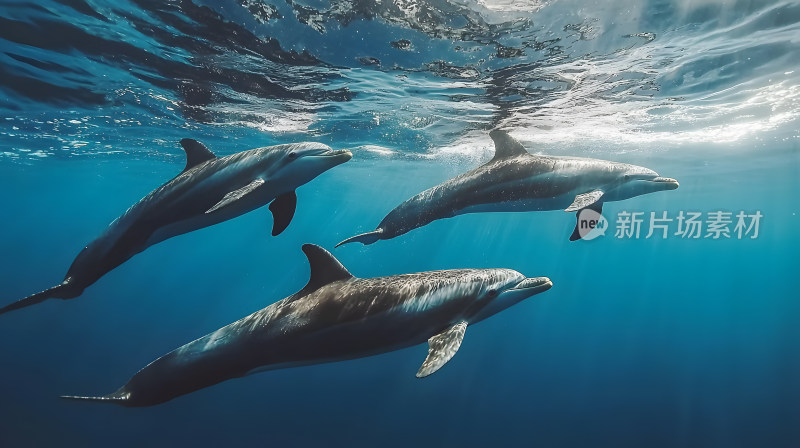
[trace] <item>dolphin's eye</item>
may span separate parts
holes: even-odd
[[[489,297],[495,297],[499,294],[498,293],[497,289],[491,289],[487,291],[486,295]]]
[[[290,160],[293,160],[297,158],[297,153],[293,151],[291,152],[289,152],[287,156]]]

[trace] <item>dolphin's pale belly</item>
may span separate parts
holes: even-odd
[[[306,365],[345,360],[369,356],[419,344],[461,318],[460,312],[465,307],[452,300],[452,291],[438,291],[413,296],[406,300],[399,300],[389,307],[379,301],[392,302],[392,290],[381,295],[365,293],[358,297],[344,293],[334,299],[338,303],[327,303],[311,297],[306,304],[301,303],[292,314],[248,335],[249,342],[263,347],[264,356],[255,370],[259,371],[299,365]],[[348,301],[362,302],[348,310],[341,305]]]
[[[398,328],[387,315],[387,319],[379,319],[336,326],[289,341],[274,341],[283,345],[280,355],[268,360],[264,363],[249,370],[246,375],[265,371],[349,360],[376,355],[424,343],[435,330],[431,330],[429,326],[415,326],[413,321],[409,320],[402,328]]]
[[[231,166],[226,166],[221,170],[210,175],[191,172],[183,173],[150,193],[113,221],[99,237],[90,244],[95,252],[94,258],[101,258],[103,254],[115,247],[120,240],[131,239],[131,235],[144,235],[145,237],[132,246],[130,257],[152,245],[169,238],[221,222],[247,212],[247,207],[235,206],[207,214],[203,213],[209,209],[229,191],[236,189],[236,175]],[[204,168],[210,171],[212,167]]]
[[[416,322],[409,316],[405,319],[395,313],[388,313],[382,318],[373,318],[307,331],[305,327],[282,328],[276,323],[273,328],[250,330],[255,314],[185,345],[159,358],[138,372],[119,392],[129,395],[130,399],[140,405],[156,404],[231,379],[264,371],[346,360],[379,354],[423,343],[433,334],[441,330],[442,325],[437,323],[433,325]]]
[[[548,172],[531,176],[498,182],[490,176],[479,177],[470,181],[454,182],[442,186],[441,202],[452,204],[445,217],[471,213],[496,212],[520,212],[562,210],[568,207],[574,200],[576,195],[589,191],[593,188],[578,176],[558,175]]]
[[[575,195],[570,194],[549,198],[522,199],[518,200],[487,203],[470,205],[466,207],[456,211],[456,215],[473,213],[496,212],[518,212],[563,210],[573,202]]]
[[[237,217],[247,213],[265,205],[275,198],[276,194],[271,191],[266,185],[264,191],[251,194],[244,198],[232,204],[209,213],[201,212],[182,220],[170,223],[157,228],[151,235],[145,243],[147,247],[153,245],[170,238],[217,224]],[[213,205],[207,207],[210,209]]]

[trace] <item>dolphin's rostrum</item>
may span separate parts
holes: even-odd
[[[528,278],[511,269],[464,269],[437,271],[373,278],[356,278],[330,253],[318,246],[307,244],[302,247],[312,271],[307,285],[296,293],[244,318],[162,356],[142,369],[117,391],[102,397],[64,396],[68,399],[109,402],[127,406],[146,406],[158,404],[223,381],[259,371],[359,358],[428,342],[430,351],[416,375],[421,378],[434,373],[452,358],[461,344],[467,327],[534,295],[550,289],[553,283],[546,277]]]
[[[536,155],[528,153],[521,144],[504,131],[495,130],[489,133],[495,145],[495,155],[490,161],[479,167],[420,193],[397,206],[381,221],[376,230],[346,239],[335,246],[355,242],[371,244],[379,240],[391,239],[437,220],[469,213],[563,210],[570,212],[590,208],[600,213],[604,202],[618,201],[651,192],[677,189],[679,184],[675,179],[661,177],[654,171],[640,166],[588,158]],[[576,225],[570,241],[581,238]]]
[[[289,224],[294,214],[297,199],[295,189],[310,181],[323,172],[352,158],[352,152],[345,150],[334,150],[323,144],[310,142],[258,148],[218,158],[201,143],[191,139],[182,139],[181,143],[186,153],[187,162],[183,171],[174,178],[145,196],[109,225],[104,232],[82,250],[73,262],[62,283],[46,290],[0,308],[0,314],[35,304],[50,298],[70,299],[79,296],[85,288],[136,254],[163,240],[222,222],[253,210],[271,202],[269,208],[274,216],[272,235],[280,234]]]

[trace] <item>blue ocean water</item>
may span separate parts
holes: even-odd
[[[278,143],[314,141],[352,150],[355,158],[298,189],[298,210],[287,232],[272,238],[270,212],[262,210],[155,245],[105,276],[74,301],[53,300],[0,317],[0,446],[327,446],[800,447],[800,307],[797,276],[800,217],[800,69],[800,2],[705,0],[595,2],[571,0],[265,1],[48,1],[0,3],[0,186],[5,193],[0,231],[2,305],[58,283],[78,251],[130,205],[184,168],[180,138],[196,138],[220,155]],[[267,372],[229,381],[151,408],[130,408],[58,400],[62,394],[94,395],[111,392],[156,357],[299,290],[309,277],[300,245],[313,242],[329,249],[344,238],[373,229],[387,212],[410,196],[487,161],[493,151],[488,129],[504,127],[535,153],[595,157],[646,166],[680,181],[680,188],[605,205],[610,230],[592,241],[568,242],[575,218],[562,212],[472,214],[444,220],[372,246],[346,245],[332,252],[357,276],[368,277],[438,269],[503,267],[553,279],[555,287],[470,328],[457,355],[440,372],[421,380],[413,376],[428,351],[424,345],[359,360]],[[676,234],[679,213],[730,213],[730,237],[685,238]],[[640,238],[617,236],[621,212],[642,212],[645,222]],[[646,236],[650,212],[672,218],[668,235]],[[757,232],[737,237],[738,213],[761,216]]]

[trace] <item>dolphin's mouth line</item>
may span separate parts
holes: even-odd
[[[351,151],[344,149],[340,150],[328,150],[324,152],[315,154],[310,154],[304,157],[333,157],[345,155],[352,159],[353,155]]]
[[[664,177],[656,177],[647,181],[658,184],[662,184],[666,186],[666,189],[671,190],[679,188],[679,184],[677,180],[672,178]]]
[[[643,182],[666,185],[668,188],[666,189],[676,189],[680,186],[677,180],[672,178],[656,176],[651,178],[642,178],[633,180],[632,182]]]
[[[523,280],[515,286],[506,291],[520,291],[524,290],[537,289],[548,290],[553,286],[553,282],[549,278],[545,277],[537,277],[535,278],[527,278]]]
[[[665,177],[658,177],[648,180],[652,182],[663,183],[678,183],[676,179]]]

